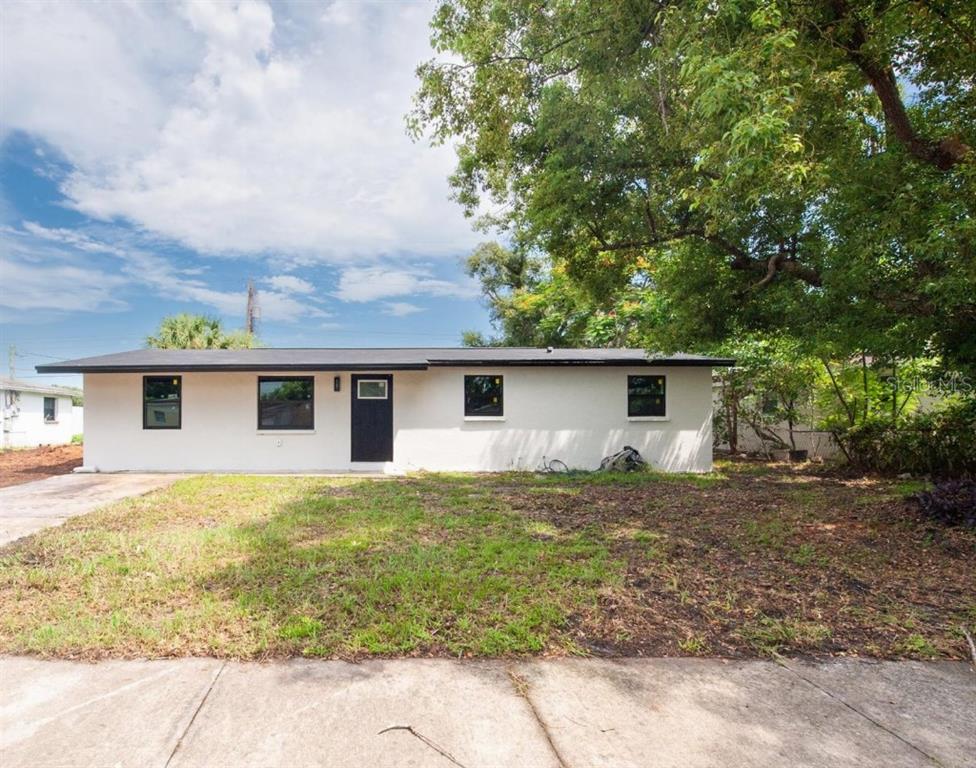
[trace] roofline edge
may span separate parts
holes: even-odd
[[[590,360],[543,360],[537,361],[511,360],[430,361],[426,364],[346,364],[342,365],[302,364],[269,364],[183,365],[179,366],[147,365],[68,366],[59,364],[39,365],[34,368],[40,374],[83,373],[153,373],[186,372],[315,371],[391,371],[404,370],[409,371],[426,370],[432,367],[570,367],[730,367],[736,365],[733,359],[709,358],[705,359],[665,359],[594,361]]]

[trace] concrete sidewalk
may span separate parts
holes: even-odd
[[[622,767],[767,766],[976,766],[976,674],[964,663],[834,661],[821,663],[671,659],[609,661],[576,659],[520,662],[457,662],[446,660],[373,661],[362,663],[295,661],[260,664],[198,659],[162,661],[114,661],[92,664],[8,657],[0,659],[0,762],[4,768],[62,766],[256,766],[387,766]]]
[[[116,474],[73,474],[56,476],[28,483],[0,488],[0,546],[42,529],[62,524],[68,518],[87,513],[99,507],[129,496],[140,495],[169,485],[181,476],[173,474],[152,474],[120,473]]]

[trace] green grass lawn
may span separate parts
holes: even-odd
[[[0,550],[0,651],[83,657],[201,655],[248,658],[272,656],[459,655],[495,656],[515,653],[666,654],[863,653],[884,656],[960,656],[965,652],[959,626],[976,624],[975,535],[931,528],[913,516],[894,483],[823,478],[788,469],[729,464],[711,476],[426,475],[384,480],[325,478],[210,476],[185,479],[165,490],[108,507]]]

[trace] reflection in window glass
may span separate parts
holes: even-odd
[[[144,388],[144,404],[143,425],[144,429],[181,429],[181,376],[147,376],[143,378]]]
[[[358,380],[357,385],[357,397],[360,399],[387,399],[387,381],[383,380]]]
[[[259,378],[258,421],[258,429],[314,429],[313,403],[314,385],[312,377],[290,377],[286,378]]]
[[[664,376],[628,376],[628,416],[633,417],[649,416],[662,417],[666,416],[666,382]]]
[[[503,377],[491,375],[473,375],[464,377],[465,416],[503,416]]]
[[[52,397],[43,397],[43,417],[45,422],[52,422],[56,420],[56,398]]]

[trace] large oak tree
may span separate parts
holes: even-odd
[[[933,352],[956,364],[976,368],[976,17],[968,0],[827,1],[544,2],[524,0],[442,0],[431,25],[438,58],[423,65],[412,128],[457,145],[458,165],[452,180],[458,200],[487,227],[500,229],[517,255],[533,254],[597,305],[612,307],[625,295],[653,304],[656,346],[705,346],[745,331],[785,330],[837,351],[868,350],[874,355],[907,356]]]

